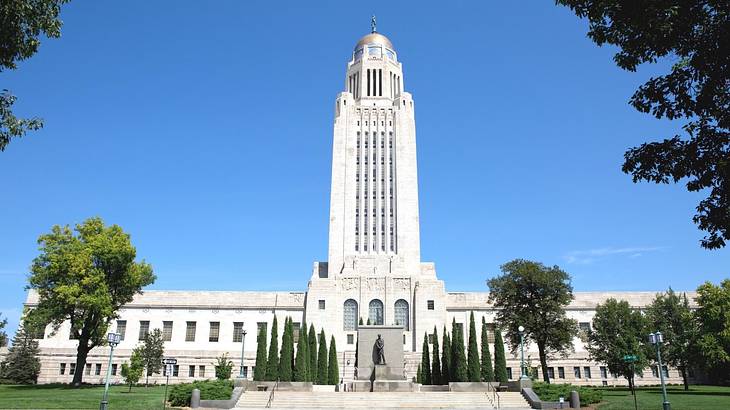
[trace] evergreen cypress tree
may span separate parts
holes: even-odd
[[[3,373],[2,377],[8,379],[17,384],[36,384],[41,365],[38,356],[39,352],[38,343],[22,324],[18,329],[13,339],[12,345],[9,349],[6,357],[2,364]],[[84,371],[82,369],[77,371]]]
[[[371,325],[371,321],[369,317],[367,320],[367,325]]]
[[[363,325],[363,323],[364,325],[363,320],[361,316],[359,319],[359,325]]]
[[[450,338],[444,325],[443,333],[442,362],[442,380],[441,384],[448,384],[451,379],[451,372],[450,368],[451,358],[451,345]]]
[[[309,366],[308,377],[307,381],[314,383],[316,383],[317,379],[318,369],[317,361],[318,357],[318,351],[317,336],[313,324],[310,324],[308,336],[308,340],[309,344],[308,348],[309,358]]]
[[[422,365],[423,364],[419,363],[417,371],[416,382],[420,384],[423,384],[423,382]]]
[[[494,381],[494,376],[492,364],[492,359],[489,347],[487,325],[484,317],[482,317],[481,342],[481,375],[482,381],[490,382]]]
[[[494,370],[495,376],[495,380],[500,383],[506,383],[508,380],[507,376],[506,363],[505,353],[504,348],[504,344],[501,329],[497,328],[495,330],[494,357],[495,363]]]
[[[301,327],[299,338],[297,343],[295,365],[293,375],[293,381],[302,382],[308,381],[309,365],[308,343],[307,336],[307,331],[306,320]]]
[[[278,324],[276,315],[274,315],[271,332],[271,338],[269,346],[269,351],[267,361],[267,366],[265,380],[270,381],[274,381],[278,379],[279,364],[278,349]]]
[[[421,361],[423,384],[428,385],[432,384],[430,358],[428,342],[428,334],[424,332],[424,337],[422,351],[422,363]]]
[[[469,334],[468,346],[467,377],[468,382],[479,382],[481,379],[480,363],[477,340],[474,315],[472,310],[470,317]]]
[[[432,384],[437,385],[442,383],[441,369],[441,365],[439,347],[438,336],[436,327],[434,325],[434,337],[432,359],[432,369],[431,374]]]
[[[331,336],[330,344],[329,348],[328,367],[328,384],[333,385],[337,385],[339,382],[339,370],[337,356],[336,344],[334,336]]]
[[[285,320],[284,329],[280,353],[279,376],[279,380],[288,382],[292,380],[293,344],[293,339],[292,335],[293,331],[293,326],[291,318],[287,317]]]
[[[456,327],[455,318],[452,322],[452,341],[451,339],[452,347],[451,364],[452,377],[451,381],[458,382],[463,382],[468,380],[467,367],[467,362],[465,354],[464,343],[463,327]]]
[[[326,337],[323,329],[322,328],[319,338],[318,364],[317,381],[316,383],[322,385],[326,385],[328,381],[328,352],[326,342]]]
[[[264,327],[260,327],[257,337],[257,349],[256,362],[254,370],[254,381],[261,381],[265,380],[266,376],[267,366],[267,358],[266,354],[267,338],[266,332]]]

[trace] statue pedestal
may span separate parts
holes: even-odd
[[[389,369],[386,364],[376,364],[374,374],[375,372],[374,379],[375,380],[388,380],[392,379],[391,375],[390,374]]]

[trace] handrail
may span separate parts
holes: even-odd
[[[491,390],[492,396],[491,400],[493,407],[495,404],[495,400],[496,402],[496,408],[499,409],[501,408],[500,397],[498,392],[496,388],[493,387],[491,382],[487,382],[488,388],[487,395],[489,399],[489,393]]]
[[[269,396],[269,398],[265,407],[268,408],[270,408],[274,397],[274,394],[278,386],[279,380],[280,379],[277,379],[273,387]]]

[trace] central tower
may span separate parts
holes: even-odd
[[[420,248],[418,190],[414,104],[411,95],[404,91],[403,68],[392,42],[374,29],[358,40],[347,63],[343,91],[337,95],[334,110],[333,143],[328,256],[328,262],[315,262],[306,297],[304,320],[336,338],[339,349],[352,355],[353,362],[358,322],[402,327],[405,358],[415,369],[419,358],[415,353],[422,342],[424,331],[432,332],[435,326],[441,329],[446,321],[446,297],[443,282],[437,279],[433,263],[421,263]]]
[[[404,91],[402,65],[391,42],[386,36],[374,31],[359,40],[355,46],[345,75],[345,91],[338,95],[335,108],[329,238],[328,271],[329,276],[341,274],[390,274],[417,273],[420,269],[420,248],[415,126],[413,101],[410,94]]]

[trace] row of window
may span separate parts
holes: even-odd
[[[210,321],[209,325],[208,342],[220,342],[220,333],[221,323],[218,321]],[[193,342],[196,340],[197,328],[197,321],[186,321],[185,342]],[[232,322],[232,342],[237,343],[242,342],[243,322]],[[172,341],[173,329],[173,321],[163,321],[162,335],[163,341]],[[138,340],[144,340],[147,335],[150,331],[150,321],[146,320],[140,320],[139,325]],[[127,320],[117,320],[116,333],[120,334],[121,340],[125,340],[127,328]],[[262,327],[266,328],[267,322],[258,322],[258,330]],[[296,335],[298,338],[298,323],[294,323]],[[73,331],[69,337],[73,340]]]
[[[358,311],[358,303],[353,299],[349,299],[344,302],[343,309],[343,330],[348,331],[354,331],[357,329],[359,316]],[[398,299],[394,304],[394,324],[402,326],[407,332],[409,329],[409,305],[407,301],[403,299]],[[368,322],[373,325],[384,325],[384,306],[382,301],[378,299],[374,299],[369,302],[368,318]],[[320,300],[320,309],[324,309],[324,300]]]
[[[206,377],[206,365],[188,365],[188,377],[196,377],[196,370],[197,372],[197,377]],[[102,367],[102,363],[86,363],[84,374],[88,376],[92,375],[101,376]],[[59,374],[62,375],[74,375],[76,368],[76,362],[70,363],[60,363]],[[175,364],[172,368],[171,377],[178,377],[180,365]],[[111,375],[116,376],[119,368],[117,363],[113,363],[111,369]],[[243,371],[244,378],[247,378],[248,374],[248,366],[244,366]],[[167,366],[163,366],[162,376],[167,376]]]

